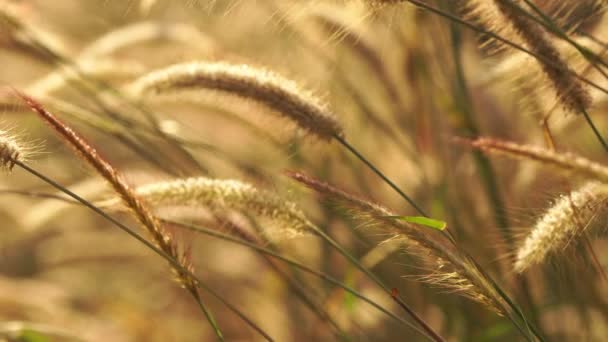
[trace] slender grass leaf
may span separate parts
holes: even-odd
[[[407,222],[425,226],[431,228],[442,231],[447,227],[447,223],[444,221],[434,219],[421,216],[385,216],[385,217],[399,220]]]

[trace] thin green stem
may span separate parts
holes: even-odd
[[[342,137],[334,134],[334,139],[336,140],[360,160],[367,166],[377,175],[383,180],[394,190],[412,206],[417,212],[424,216],[427,216],[423,210],[406,194],[386,176],[367,159],[351,145]]]
[[[581,111],[586,121],[592,130],[597,139],[598,139],[605,150],[608,151],[608,145],[604,139],[588,113],[585,109],[582,109]]]
[[[191,294],[195,299],[199,306],[199,307],[206,317],[206,318],[210,323],[218,340],[223,341],[224,341],[224,336],[212,314],[203,302],[197,290],[193,290],[189,291]]]
[[[315,231],[317,234],[325,240],[345,257],[361,271],[365,274],[379,286],[389,295],[392,291],[376,276],[366,268],[353,256],[328,235],[319,228],[317,227]],[[444,341],[444,339],[431,328],[422,318],[418,316],[412,308],[400,298],[396,298],[399,302],[401,306],[407,313],[411,317],[436,341]]]

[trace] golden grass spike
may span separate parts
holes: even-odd
[[[580,174],[584,176],[591,177],[601,181],[608,182],[608,167],[574,154],[566,152],[557,152],[541,147],[520,144],[489,138],[479,138],[470,142],[472,146],[487,152],[505,155],[514,158],[518,158],[536,161],[548,166],[553,166],[565,170]]]
[[[238,65],[221,62],[192,62],[175,65],[149,73],[134,82],[131,87],[132,93],[137,96],[153,93],[158,94],[180,90],[195,89],[205,89],[225,92],[261,103],[293,121],[301,128],[325,140],[329,140],[334,136],[343,136],[343,131],[334,114],[317,98],[310,93],[302,89],[293,81],[271,71],[242,64]]]
[[[562,252],[574,241],[582,235],[598,213],[598,206],[605,206],[608,199],[608,185],[596,182],[589,182],[577,190],[558,198],[554,205],[548,209],[536,223],[533,229],[525,239],[517,252],[514,268],[516,272],[521,273],[534,265],[543,263],[549,255]]]

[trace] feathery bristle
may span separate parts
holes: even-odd
[[[214,63],[202,62],[193,62],[174,65],[167,68],[152,72],[135,81],[132,85],[131,90],[134,95],[139,96],[149,93],[157,94],[186,89],[206,89],[226,92],[244,98],[256,101],[265,105],[297,123],[299,127],[323,139],[331,140],[333,136],[343,136],[343,131],[334,114],[327,109],[316,97],[300,88],[295,82],[285,78],[271,71],[244,65],[237,65],[221,62]]]
[[[5,130],[0,129],[0,169],[4,170],[11,171],[15,164],[15,161],[19,161],[23,162],[26,158],[28,153],[28,149],[23,145],[9,132]]]
[[[582,234],[591,223],[598,213],[598,208],[605,206],[608,199],[608,185],[596,182],[590,182],[567,195],[562,195],[551,208],[549,208],[536,224],[521,246],[518,250],[514,267],[515,271],[519,273],[523,272],[534,265],[543,263],[549,255],[558,253],[563,251]]]

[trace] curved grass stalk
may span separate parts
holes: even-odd
[[[251,184],[237,180],[229,179],[218,179],[202,177],[195,177],[152,183],[136,187],[133,192],[151,206],[184,205],[205,207],[215,210],[233,210],[252,214],[257,217],[266,219],[272,222],[272,226],[265,227],[261,232],[264,238],[272,241],[295,237],[311,233],[316,229],[303,212],[294,202],[288,201],[271,192],[259,189]],[[101,208],[120,204],[120,198],[113,198],[98,204]]]
[[[320,100],[310,93],[300,88],[295,82],[269,70],[253,67],[243,64],[239,65],[222,62],[193,62],[189,63],[178,64],[152,72],[135,81],[130,87],[131,93],[135,96],[143,96],[149,94],[161,94],[180,90],[197,89],[206,89],[220,91],[258,102],[276,111],[295,123],[301,128],[325,140],[330,140],[333,135],[343,136],[342,128],[335,117]]]
[[[347,251],[322,230],[309,221],[294,203],[286,202],[272,194],[261,191],[246,183],[232,180],[219,180],[198,177],[182,180],[183,179],[166,182],[154,183],[134,189],[134,193],[151,205],[168,204],[187,204],[202,205],[214,208],[226,208],[237,209],[241,211],[254,213],[259,216],[272,218],[282,224],[282,228],[273,230],[266,229],[264,236],[268,238],[278,234],[293,236],[307,231],[318,235],[327,242],[361,271],[388,293],[390,292],[387,286]],[[422,319],[400,299],[401,306],[408,308],[407,313],[428,331],[433,331]],[[102,206],[113,204],[117,200],[110,200]],[[436,341],[442,339],[436,333],[433,337]]]

